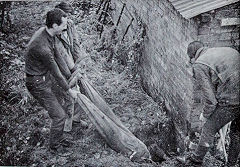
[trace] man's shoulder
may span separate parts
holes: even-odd
[[[209,48],[204,51],[199,57],[196,61],[197,62],[206,62],[210,63],[225,62],[229,62],[237,60],[239,61],[240,56],[238,51],[230,47],[212,47],[214,48]]]
[[[42,34],[45,29],[45,27],[42,27],[40,28],[36,31],[35,32],[32,36],[30,40],[27,45],[28,48],[34,41],[39,41],[40,40],[41,42],[41,39],[38,38],[40,38]]]
[[[220,54],[218,53],[225,54],[233,54],[231,53],[239,54],[239,53],[236,49],[229,47],[211,47],[213,48],[208,48],[207,51],[208,54],[212,54],[210,53],[215,54]]]
[[[40,50],[46,47],[48,44],[49,43],[47,38],[44,32],[45,28],[43,27],[36,31],[29,43],[28,47],[30,48],[28,49],[34,49],[39,50],[40,48]]]

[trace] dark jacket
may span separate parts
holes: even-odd
[[[46,30],[45,28],[43,31],[41,31],[35,35],[33,40],[29,43],[27,52],[25,56],[25,67],[26,73],[34,76],[35,75],[39,76],[47,74],[49,71],[58,83],[64,90],[68,90],[69,88],[67,81],[63,75],[62,74],[55,60],[54,55],[56,54],[55,49],[55,44],[54,46],[55,41],[55,37],[50,36]]]
[[[240,56],[237,50],[227,47],[219,47],[215,48],[200,48],[197,52],[195,56],[196,60],[193,66],[194,74],[195,81],[194,86],[195,101],[198,101],[197,98],[201,99],[201,100],[204,105],[203,109],[203,113],[205,117],[209,117],[215,109],[217,104],[222,106],[235,105],[239,105],[240,77]]]
[[[67,32],[69,40],[67,39],[61,34],[60,38],[59,38],[63,43],[65,47],[66,48],[70,49],[70,51],[72,55],[75,62],[81,57],[81,52],[80,48],[81,48],[78,38],[79,38],[77,31],[72,20],[68,20],[67,28]]]
[[[58,52],[55,57],[59,67],[65,77],[68,79],[69,79],[71,75],[72,74],[70,73],[77,69],[74,68],[73,70],[73,68],[77,63],[78,62],[84,58],[85,52],[81,46],[78,40],[78,34],[74,25],[72,21],[70,20],[68,21],[67,30],[67,39],[63,34],[63,33],[59,36],[58,37],[55,42],[56,49]],[[71,58],[73,61],[73,62],[74,65],[70,67],[69,64],[73,64],[72,63],[68,63],[68,59],[71,62]]]

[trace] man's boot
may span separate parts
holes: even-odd
[[[50,140],[49,144],[50,142],[49,151],[53,154],[55,154],[61,156],[68,156],[72,154],[72,151],[67,150],[66,147],[68,147],[71,145],[64,139],[63,138],[63,132],[61,131],[51,129],[50,136]]]
[[[73,152],[69,150],[65,147],[60,144],[55,146],[51,146],[50,145],[49,150],[52,154],[64,157],[68,156],[72,154],[73,154]]]
[[[229,136],[230,136],[230,141],[228,157],[228,161],[226,165],[226,167],[240,167],[240,132],[239,127],[240,125],[238,125],[239,123],[235,121],[233,121],[231,125],[231,128]]]
[[[202,165],[204,157],[208,150],[208,147],[202,146],[198,146],[197,150],[189,155],[178,157],[177,158],[178,161],[187,166],[191,166],[200,167]]]

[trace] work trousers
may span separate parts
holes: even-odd
[[[49,74],[45,76],[27,76],[26,81],[26,86],[28,90],[31,94],[40,104],[43,107],[47,110],[50,118],[51,118],[52,122],[50,130],[50,147],[54,147],[58,146],[63,137],[63,130],[65,121],[67,117],[66,113],[57,99],[56,95],[53,92],[51,88],[52,84],[51,85],[51,80]]]
[[[228,158],[228,166],[232,166],[235,165],[240,155],[240,116],[238,116],[238,118],[232,121],[231,125],[230,138],[231,139],[229,147]],[[238,163],[240,164],[240,159]]]
[[[52,86],[52,90],[53,92],[56,96],[60,104],[64,110],[68,114],[74,114],[73,121],[76,122],[80,122],[81,120],[81,115],[83,110],[82,109],[80,105],[74,101],[74,99],[65,91],[58,85],[54,78],[51,79],[53,83]]]
[[[240,114],[240,110],[239,106],[220,106],[218,105],[213,113],[207,120],[202,129],[202,131],[198,148],[195,152],[196,154],[199,153],[204,156],[206,153],[200,153],[202,151],[200,151],[201,147],[209,147],[213,142],[215,134],[220,130],[223,126],[232,121],[232,123],[230,129],[230,146],[229,157],[229,161],[236,161],[237,158],[239,154],[239,140],[240,136],[239,132]],[[207,151],[206,148],[205,151]]]

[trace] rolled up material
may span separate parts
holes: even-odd
[[[86,79],[80,78],[81,83],[80,87],[82,95],[79,92],[78,96],[77,101],[86,113],[93,124],[101,135],[112,149],[123,154],[128,156],[131,160],[135,161],[140,162],[145,159],[150,161],[151,157],[150,154],[145,144],[133,135],[122,123],[117,116],[116,116],[100,94],[94,89],[92,85],[85,80]]]

